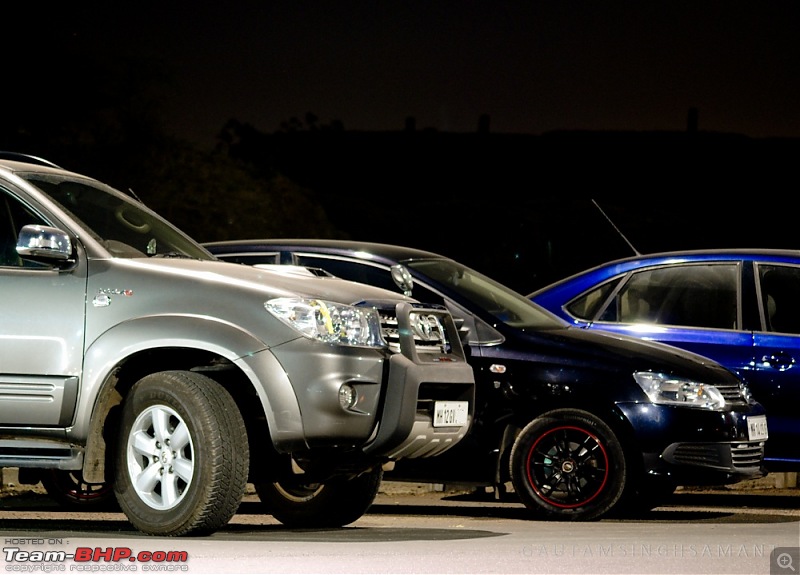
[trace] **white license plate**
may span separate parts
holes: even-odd
[[[433,427],[461,426],[467,423],[468,413],[468,401],[436,401],[434,407]]]
[[[759,441],[768,439],[768,435],[767,420],[766,416],[756,416],[747,418],[748,428],[748,436],[750,441]]]

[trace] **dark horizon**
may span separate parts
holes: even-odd
[[[60,77],[42,92],[28,95],[46,106],[56,105],[71,81],[90,98],[117,97],[143,76],[158,81],[156,97],[168,133],[211,147],[220,128],[233,118],[268,133],[280,130],[282,124],[311,112],[324,124],[338,123],[352,132],[402,130],[408,117],[415,119],[416,129],[471,134],[485,114],[490,120],[491,133],[540,135],[557,130],[618,131],[682,131],[687,125],[687,109],[698,110],[698,130],[741,134],[755,138],[800,137],[800,41],[800,3],[793,0],[773,0],[757,3],[741,0],[548,3],[527,1],[415,0],[391,4],[354,0],[275,3],[247,0],[225,5],[178,0],[157,8],[142,6],[53,5],[45,11],[34,5],[15,4],[9,10],[9,21],[17,22],[7,37],[8,52],[28,61],[20,47],[31,43],[29,24],[36,23],[36,42],[51,74],[60,67]],[[68,58],[78,45],[83,53],[123,66],[139,62],[108,88],[95,85],[103,78],[81,77],[83,61]]]

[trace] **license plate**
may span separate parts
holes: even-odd
[[[747,418],[748,428],[748,436],[750,441],[759,441],[768,439],[768,435],[767,420],[766,416],[756,416]]]
[[[434,412],[433,427],[461,426],[467,423],[468,413],[468,401],[436,401],[434,407]]]

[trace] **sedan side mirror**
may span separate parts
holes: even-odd
[[[405,295],[410,297],[412,295],[413,283],[413,279],[410,273],[406,267],[398,264],[391,266],[391,276],[395,284],[402,290]]]

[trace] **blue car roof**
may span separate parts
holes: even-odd
[[[575,287],[576,291],[582,290],[584,286],[594,285],[605,279],[636,269],[672,262],[732,261],[734,260],[787,262],[800,264],[800,250],[757,248],[733,249],[685,250],[653,253],[636,255],[609,261],[571,275],[546,286],[540,288],[528,294],[529,298],[538,300],[543,294],[560,292],[567,285]]]

